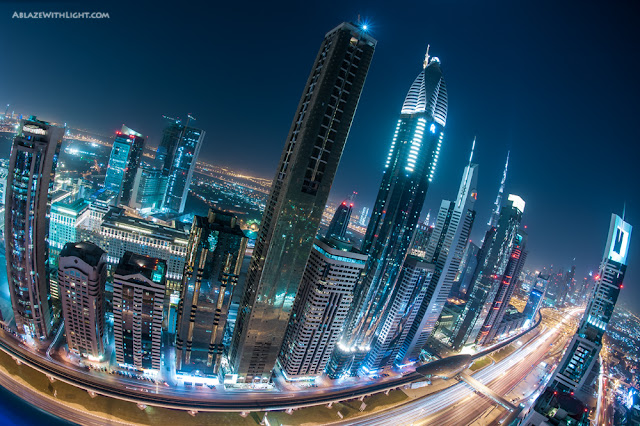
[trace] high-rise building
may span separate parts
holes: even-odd
[[[143,150],[144,140],[143,135],[123,125],[121,131],[116,132],[105,178],[105,188],[118,194],[116,201],[117,204],[129,205],[134,186],[135,175],[140,164]]]
[[[49,335],[52,319],[49,296],[49,265],[48,244],[50,204],[57,160],[64,132],[63,128],[57,127],[33,117],[21,121],[12,146],[6,192],[5,205],[5,242],[9,290],[18,333],[26,335],[34,339],[43,339]]]
[[[298,293],[279,357],[279,363],[287,379],[321,375],[325,369],[340,335],[349,309],[353,300],[353,292],[359,276],[366,261],[367,256],[354,249],[351,244],[337,238],[326,238],[315,242],[305,269],[300,289]]]
[[[527,254],[525,250],[528,236],[524,230],[519,229],[513,241],[510,257],[503,273],[491,308],[488,314],[477,338],[479,344],[484,345],[491,342],[495,337],[515,289],[520,281],[520,276],[526,260]]]
[[[504,192],[505,185],[507,174],[509,160],[509,156],[510,152],[508,152],[504,170],[496,200],[494,204],[495,207],[489,220],[488,225],[493,228],[497,227],[502,205],[502,199]]]
[[[621,289],[627,265],[627,257],[632,229],[631,225],[618,215],[612,213],[607,241],[599,272],[599,279],[596,283],[579,327],[552,378],[549,386],[560,392],[573,392],[578,399],[589,402],[592,391],[592,387],[597,371],[594,367],[597,361],[602,345],[602,339],[612,315]]]
[[[239,309],[230,352],[231,363],[240,380],[259,377],[268,381],[279,353],[295,299],[319,224],[365,81],[376,43],[363,29],[349,23],[343,23],[326,34],[299,103],[273,182],[256,242],[246,281],[244,295]]]
[[[175,146],[172,155],[168,155],[165,159],[165,166],[170,158],[171,160],[168,173],[168,178],[162,207],[164,211],[176,213],[183,213],[193,173],[198,155],[205,135],[205,131],[189,126],[190,120],[196,120],[189,114],[186,124],[176,124],[180,130],[178,141],[175,141]],[[165,134],[165,136],[174,134],[174,126],[171,131]]]
[[[422,349],[433,332],[450,293],[467,245],[475,217],[474,205],[477,198],[477,184],[478,164],[472,164],[470,157],[469,165],[465,168],[456,201],[452,202],[443,199],[429,244],[426,257],[427,261],[432,264],[434,271],[425,296],[420,305],[416,321],[412,324],[398,357],[398,362],[405,364],[410,362],[417,361]]]
[[[429,184],[434,175],[443,139],[447,113],[447,92],[438,57],[430,58],[427,52],[422,69],[414,81],[405,99],[392,141],[382,180],[361,250],[369,255],[362,280],[357,289],[357,297],[353,305],[342,341],[342,345],[365,353],[372,344],[377,331],[384,322],[389,308],[393,303],[392,296],[396,291],[400,271],[408,253],[414,230],[418,222]]]
[[[248,240],[236,222],[236,217],[226,213],[211,210],[207,217],[195,216],[190,233],[184,273],[182,280],[182,291],[177,316],[176,339],[176,370],[188,372],[197,370],[205,374],[219,374],[222,355],[224,351],[223,340],[232,294],[237,284]]]
[[[363,207],[360,214],[358,222],[359,225],[365,227],[363,226],[367,226],[369,213],[369,208],[367,207]]]
[[[163,130],[163,135],[154,159],[158,160],[165,176],[168,176],[172,165],[176,147],[179,141],[184,128],[180,119],[164,116],[163,117],[166,122],[166,125]]]
[[[105,322],[105,286],[107,274],[106,261],[106,253],[95,244],[84,242],[68,242],[60,253],[58,265],[58,278],[60,289],[60,296],[65,327],[66,340],[70,351],[93,360],[100,360],[105,352],[106,337]]]
[[[129,205],[130,207],[145,211],[160,210],[162,205],[166,190],[168,178],[163,172],[160,161],[156,160],[150,163],[144,162],[138,169],[135,176],[133,190]]]
[[[478,265],[474,274],[474,281],[470,291],[468,300],[462,313],[455,323],[450,344],[455,349],[459,349],[466,344],[475,341],[485,321],[491,307],[512,252],[513,245],[524,209],[525,203],[519,196],[510,194],[506,206],[502,207],[497,228],[490,228],[485,238],[478,260]]]
[[[329,225],[326,235],[327,238],[334,237],[345,238],[351,215],[353,207],[353,203],[351,200],[347,199],[340,204],[336,210],[332,219]]]
[[[456,280],[458,282],[457,291],[459,297],[466,296],[475,272],[478,262],[478,255],[480,248],[474,243],[470,241],[465,251]]]
[[[418,223],[416,226],[409,250],[409,254],[424,259],[426,256],[427,248],[429,244],[430,238],[433,232],[434,228],[424,223]]]
[[[546,291],[549,278],[549,275],[539,274],[533,287],[531,288],[529,296],[523,312],[524,315],[527,320],[533,321],[542,304]]]
[[[113,285],[113,305],[115,346],[116,360],[118,364],[133,367],[139,370],[160,370],[161,364],[162,326],[166,279],[166,261],[159,259],[140,255],[127,251],[119,262],[114,274]]]

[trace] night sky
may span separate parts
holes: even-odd
[[[626,201],[626,219],[637,228],[632,238],[626,284],[620,299],[640,310],[640,197],[638,164],[640,76],[638,13],[632,2],[486,2],[443,0],[427,2],[376,1],[360,2],[174,2],[170,4],[117,2],[0,2],[0,40],[3,60],[0,69],[0,106],[10,102],[17,111],[111,135],[123,122],[149,137],[150,144],[157,145],[162,128],[162,114],[183,117],[192,112],[207,134],[200,159],[272,178],[300,96],[324,34],[343,21],[355,21],[359,14],[370,23],[371,33],[379,42],[331,195],[334,202],[357,190],[356,208],[372,207],[387,152],[403,100],[421,67],[427,43],[441,62],[449,93],[448,119],[441,159],[423,211],[435,214],[442,199],[454,199],[474,136],[478,136],[474,161],[480,164],[475,241],[480,243],[495,198],[507,151],[512,151],[506,192],[520,195],[527,203],[523,220],[529,233],[529,269],[552,264],[557,268],[570,268],[574,257],[580,279],[590,270],[596,270],[604,249],[611,212],[621,214]],[[11,20],[14,11],[108,11],[108,20]]]

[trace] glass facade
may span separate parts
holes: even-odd
[[[230,358],[239,380],[256,379],[269,380],[283,341],[295,299],[319,224],[356,109],[374,51],[376,42],[353,24],[343,23],[325,36],[302,95],[281,157],[261,223],[246,281],[245,290],[239,309],[230,351]]]
[[[117,132],[114,141],[105,178],[105,188],[118,194],[116,203],[126,205],[130,203],[136,173],[140,163],[143,151],[144,139],[142,135],[123,125],[122,130]]]

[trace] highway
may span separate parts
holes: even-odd
[[[382,412],[377,412],[358,419],[338,422],[334,424],[343,425],[449,425],[470,424],[481,415],[495,403],[483,395],[477,395],[472,388],[463,383],[457,383],[452,386],[434,394],[402,404]],[[486,385],[500,395],[505,395],[533,370],[537,365],[550,356],[550,344],[564,346],[569,338],[564,333],[559,325],[541,333],[519,348],[502,360],[483,369],[472,375],[475,379]]]

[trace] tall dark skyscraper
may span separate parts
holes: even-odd
[[[46,338],[49,334],[52,319],[49,296],[48,236],[51,195],[59,151],[64,134],[64,129],[39,120],[34,115],[28,119],[22,120],[12,146],[6,189],[5,208],[5,242],[9,290],[18,333],[26,335],[36,340]]]
[[[303,92],[273,182],[260,227],[248,273],[230,350],[230,360],[240,380],[255,378],[269,379],[281,346],[295,299],[319,224],[365,81],[377,42],[361,28],[349,23],[343,23],[326,34]]]
[[[116,132],[116,136],[113,145],[105,178],[105,188],[118,194],[116,201],[117,204],[128,205],[131,200],[134,182],[137,170],[140,165],[143,150],[144,140],[143,135],[123,125],[121,131]]]
[[[182,292],[177,315],[176,346],[176,371],[199,371],[206,374],[218,374],[222,355],[224,351],[223,338],[233,291],[238,282],[239,274],[247,243],[247,238],[238,225],[235,216],[221,212],[211,210],[207,217],[195,216],[191,229],[182,284]]]
[[[519,277],[527,257],[526,245],[527,241],[527,234],[521,229],[519,229],[514,240],[510,258],[503,274],[491,308],[487,316],[480,332],[477,338],[477,342],[484,345],[491,342],[496,335],[499,326],[504,316],[514,291],[519,281]]]
[[[608,236],[599,272],[599,279],[596,283],[579,327],[552,378],[549,386],[560,392],[574,392],[576,398],[589,402],[591,390],[597,371],[594,367],[597,361],[602,345],[602,339],[612,315],[622,286],[627,264],[627,258],[632,229],[632,226],[616,214],[612,214]]]
[[[343,201],[336,210],[328,228],[326,236],[328,238],[332,237],[345,238],[346,232],[348,227],[352,212],[353,208],[353,203],[350,199],[346,199],[348,200]]]
[[[183,213],[193,173],[201,146],[205,136],[205,131],[189,126],[191,120],[196,120],[189,114],[186,124],[176,123],[171,125],[165,132],[162,143],[165,143],[164,137],[169,138],[167,149],[172,149],[172,153],[164,158],[164,163],[163,170],[168,169],[166,190],[162,207],[164,211],[176,213]],[[175,138],[177,129],[179,129],[177,141]],[[165,147],[161,144],[159,151]]]
[[[456,322],[451,338],[452,348],[459,349],[466,344],[475,341],[488,315],[512,252],[514,242],[524,209],[525,203],[519,196],[511,194],[508,198],[507,205],[502,208],[497,228],[491,227],[485,238],[474,277],[474,281],[465,308]]]
[[[497,226],[501,210],[502,202],[507,174],[508,169],[509,157],[509,152],[508,152],[504,170],[501,182],[494,206],[495,206],[489,221],[488,224],[491,227],[496,228]]]
[[[405,99],[392,141],[380,187],[361,250],[369,255],[363,278],[356,291],[357,298],[353,305],[342,342],[342,346],[363,354],[368,352],[377,329],[383,323],[392,301],[401,268],[405,260],[422,209],[429,183],[433,178],[443,139],[448,106],[446,86],[440,67],[440,61],[436,58],[430,58],[427,52],[422,70],[413,83]]]

